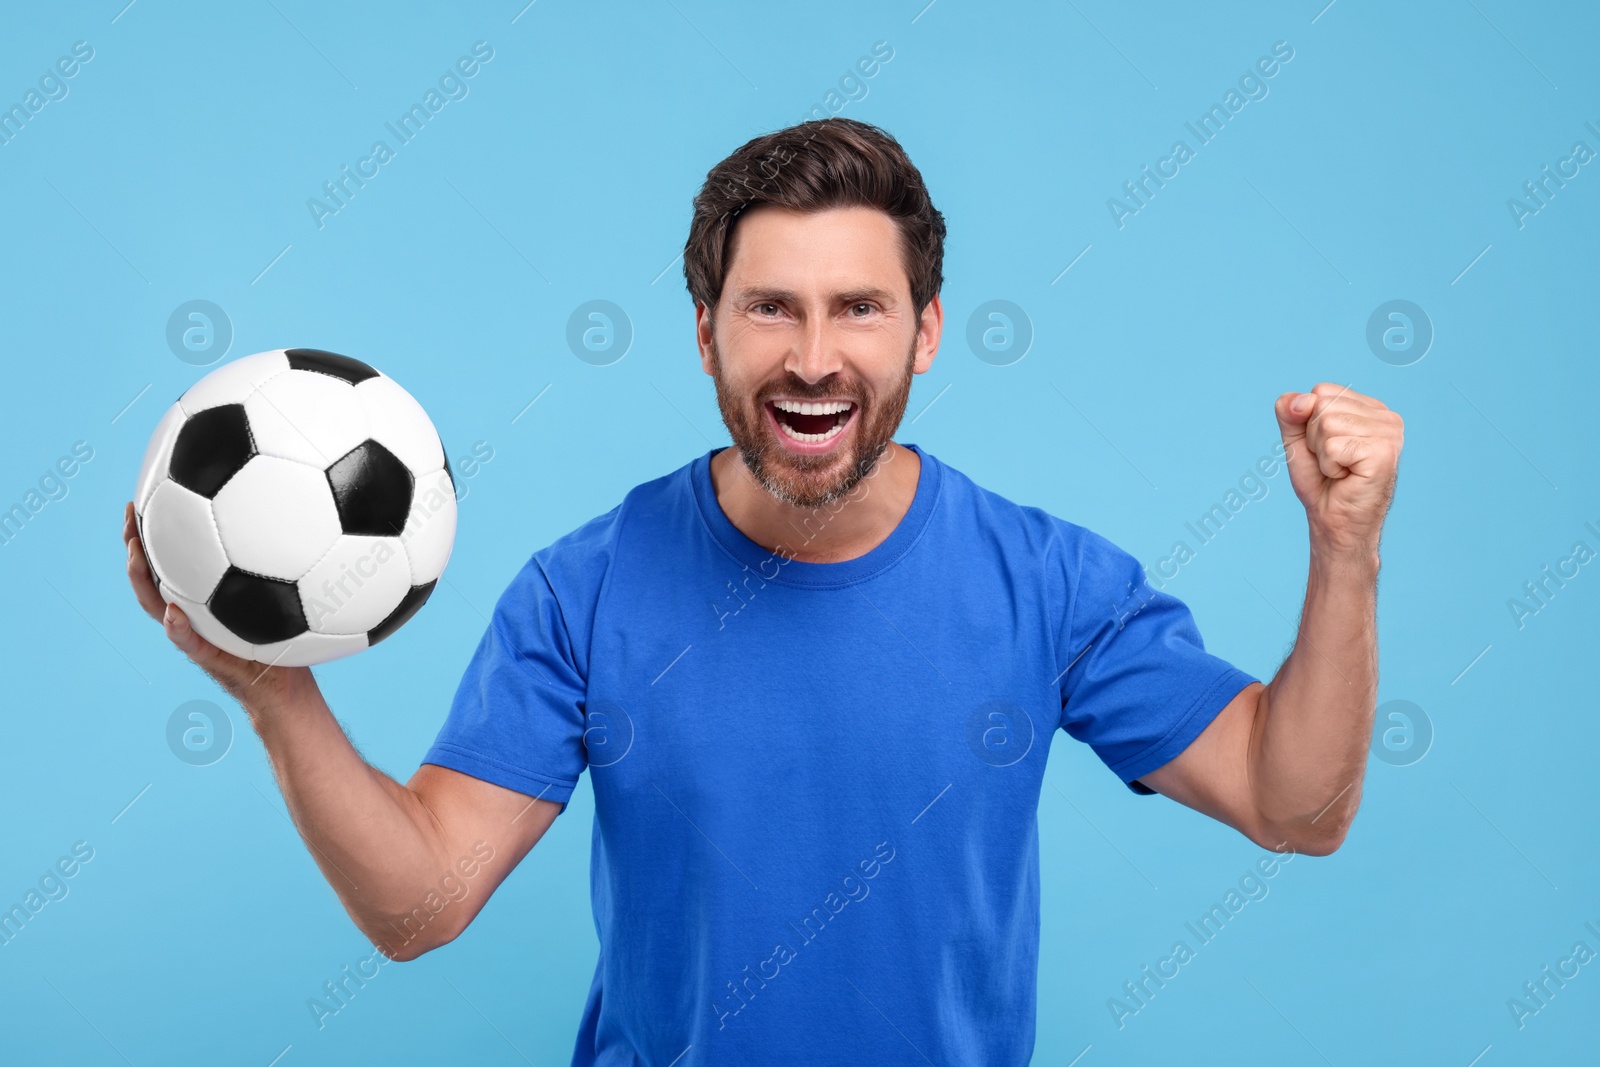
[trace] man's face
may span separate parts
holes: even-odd
[[[855,206],[807,214],[764,205],[739,217],[722,296],[713,315],[696,308],[703,369],[714,378],[719,408],[741,457],[763,487],[782,503],[813,509],[830,503],[848,492],[870,471],[888,445],[905,411],[913,374],[927,371],[937,350],[943,310],[937,295],[916,322],[897,227],[886,212]]]

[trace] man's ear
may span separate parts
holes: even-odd
[[[707,304],[696,303],[696,327],[697,343],[700,353],[702,368],[707,375],[714,375],[714,362],[712,352],[713,331],[714,327],[711,310]]]
[[[916,354],[913,366],[914,373],[920,374],[929,370],[940,346],[944,318],[941,297],[936,293],[925,308],[919,321]]]

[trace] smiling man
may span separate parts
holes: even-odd
[[[1379,538],[1401,453],[1402,421],[1378,401],[1326,384],[1275,401],[1290,479],[1307,512],[1311,569],[1297,644],[1266,686],[1205,649],[1187,607],[1147,585],[1137,560],[1086,528],[995,495],[917,446],[894,443],[914,375],[928,370],[941,343],[943,220],[902,148],[881,129],[829,118],[755,138],[713,169],[697,198],[684,258],[702,360],[733,441],[631,491],[618,506],[533,554],[502,595],[425,762],[405,786],[363,763],[343,734],[308,670],[252,665],[209,646],[157,597],[130,518],[125,533],[135,591],[177,645],[240,698],[265,745],[296,823],[356,924],[393,959],[411,959],[458,936],[564,808],[587,768],[595,797],[590,888],[601,950],[574,1047],[574,1065],[1028,1064],[1034,1043],[1039,910],[1037,807],[1049,748],[1058,731],[1086,744],[1137,794],[1162,793],[1221,821],[1267,849],[1326,855],[1341,844],[1358,806],[1376,689],[1375,593]],[[445,902],[433,889],[460,870],[467,890]]]
[[[715,254],[708,231],[699,235],[705,258],[728,264],[720,290],[697,295],[696,317],[703,368],[714,380],[720,411],[736,447],[715,452],[709,467],[721,510],[750,540],[783,549],[784,559],[843,560],[863,553],[885,538],[908,508],[919,480],[919,454],[891,441],[904,414],[914,374],[928,370],[937,349],[944,315],[937,294],[912,294],[905,277],[898,224],[879,208],[849,203],[812,207],[766,204],[739,212],[725,251]],[[880,469],[890,472],[882,491],[869,505],[864,490],[855,496],[850,509],[834,506]],[[685,264],[692,292],[716,265],[697,261]],[[796,534],[816,527],[826,506],[827,534]],[[942,240],[942,219],[925,225]],[[713,210],[702,192],[700,220]]]

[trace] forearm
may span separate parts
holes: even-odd
[[[1376,549],[1359,553],[1320,551],[1314,541],[1300,629],[1293,650],[1261,695],[1251,754],[1255,792],[1263,819],[1284,839],[1306,846],[1300,851],[1328,851],[1340,843],[1359,804],[1372,726],[1377,682],[1376,585],[1379,563]]]
[[[405,786],[367,764],[355,750],[314,684],[269,708],[246,708],[263,742],[292,819],[315,860],[357,926],[379,947],[408,940],[401,924],[450,869],[449,842],[419,797]]]

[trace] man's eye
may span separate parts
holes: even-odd
[[[756,311],[761,314],[766,314],[765,309],[771,309],[775,312],[778,307],[774,304],[769,302],[767,303],[762,303],[755,306]]]
[[[852,306],[852,311],[854,311],[865,308],[869,314],[873,307],[870,303],[859,303]],[[862,317],[858,315],[857,317]]]

